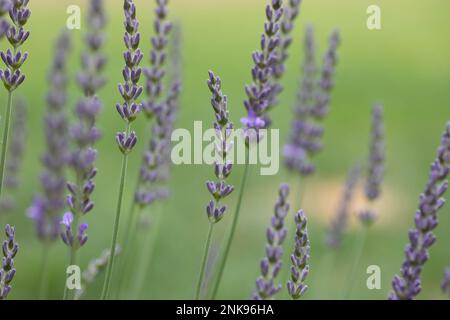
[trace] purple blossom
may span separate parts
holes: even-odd
[[[316,76],[317,72],[315,43],[314,38],[314,30],[311,25],[306,28],[305,45],[305,58],[303,68],[303,77],[298,97],[297,105],[294,109],[294,119],[292,123],[292,130],[288,142],[284,148],[284,162],[288,169],[295,171],[302,175],[309,175],[315,172],[315,166],[311,161],[312,157],[322,150],[323,146],[322,138],[325,130],[318,123],[319,118],[315,116],[315,111],[318,107],[318,103],[322,96],[329,93],[332,87],[324,87],[325,79],[332,78],[334,68],[336,61],[336,53],[338,41],[338,33],[334,32],[331,37],[329,47],[324,59],[324,64],[322,74],[322,79],[317,83]]]
[[[445,273],[444,271],[444,276],[441,284],[441,288],[443,293],[450,297],[450,268],[446,268]]]
[[[345,184],[342,197],[340,202],[336,216],[332,222],[326,240],[327,245],[332,248],[336,249],[340,247],[342,242],[343,233],[347,227],[348,220],[350,207],[353,199],[356,187],[360,174],[361,169],[359,165],[355,165],[349,172]]]
[[[281,26],[284,9],[283,10],[282,0],[271,0],[271,4],[266,6],[266,21],[264,27],[264,32],[261,37],[260,44],[260,51],[254,52],[252,56],[254,64],[251,72],[253,83],[245,87],[247,98],[243,103],[247,111],[247,116],[241,119],[242,124],[249,129],[255,129],[257,132],[261,127],[265,128],[269,126],[271,121],[266,112],[277,103],[277,95],[281,92],[281,88],[277,81],[275,81],[277,69],[281,77],[280,67],[282,60],[280,56],[280,49],[282,41]]]
[[[125,155],[132,151],[137,142],[137,136],[135,132],[130,130],[130,125],[136,118],[142,107],[141,103],[136,102],[144,89],[139,84],[142,69],[138,66],[143,58],[143,54],[139,48],[140,38],[140,34],[138,31],[139,23],[136,17],[136,8],[133,0],[124,0],[124,9],[125,19],[124,24],[126,31],[124,35],[124,43],[127,49],[123,55],[125,63],[122,73],[124,82],[118,85],[119,91],[124,101],[116,105],[116,109],[121,117],[127,125],[127,132],[118,132],[116,135],[116,141],[121,152]]]
[[[421,275],[423,268],[429,257],[429,249],[436,240],[433,230],[438,226],[438,211],[445,205],[445,200],[443,197],[448,188],[448,181],[446,180],[450,171],[450,122],[448,122],[439,147],[437,153],[437,157],[432,164],[427,184],[425,190],[420,196],[419,207],[415,215],[415,228],[409,231],[409,243],[405,248],[405,259],[400,270],[401,276],[396,275],[392,281],[393,290],[388,297],[392,300],[412,300],[421,292]]]
[[[291,260],[292,264],[291,269],[291,278],[287,283],[288,292],[294,300],[300,299],[309,287],[304,283],[309,273],[310,268],[308,264],[310,256],[310,244],[307,227],[307,219],[303,211],[304,210],[299,210],[295,216],[296,229],[294,250],[291,256]]]
[[[19,176],[23,158],[26,130],[26,105],[24,99],[17,99],[15,103],[15,114],[13,126],[13,133],[11,139],[11,143],[9,146],[8,161],[6,167],[7,174],[4,182],[7,193],[3,194],[0,203],[0,209],[2,212],[6,212],[14,210],[16,206],[16,201],[13,192],[17,190],[19,186]]]
[[[28,216],[34,220],[38,238],[42,241],[53,241],[58,237],[60,228],[60,218],[66,207],[65,184],[66,186],[65,169],[67,164],[68,150],[68,124],[66,111],[68,78],[67,77],[67,61],[68,55],[71,45],[71,39],[68,32],[62,32],[56,43],[53,61],[48,76],[49,85],[50,87],[47,96],[47,107],[44,122],[46,145],[47,149],[40,159],[44,168],[40,179],[41,187],[41,194],[37,194],[34,198],[32,205],[28,210]]]
[[[252,300],[265,300],[271,298],[282,289],[281,284],[275,284],[275,280],[282,266],[282,259],[283,250],[282,246],[287,234],[287,229],[285,226],[285,218],[289,210],[289,203],[287,203],[287,197],[289,193],[289,186],[286,184],[282,184],[279,189],[279,197],[275,205],[274,211],[274,215],[271,219],[271,224],[266,232],[267,243],[265,253],[266,251],[266,256],[262,259],[260,264],[261,276],[258,277],[256,281],[256,289],[252,296]]]
[[[88,225],[84,223],[78,224],[78,231],[75,236],[72,231],[72,226],[74,218],[72,212],[68,212],[63,215],[61,222],[60,222],[64,230],[61,234],[62,240],[67,246],[72,248],[77,249],[83,246],[86,242],[88,238],[86,232]]]
[[[222,219],[227,207],[220,202],[233,192],[234,186],[227,183],[227,179],[231,173],[233,165],[231,161],[227,160],[228,153],[232,147],[232,142],[229,141],[233,128],[233,123],[230,121],[228,108],[227,97],[223,94],[221,84],[221,79],[209,70],[209,77],[207,84],[209,89],[212,94],[211,105],[215,114],[215,121],[213,124],[218,141],[216,144],[217,159],[214,165],[214,170],[217,181],[207,181],[206,186],[213,199],[209,201],[206,210],[207,216],[211,223],[216,223]]]
[[[18,251],[19,247],[15,239],[15,229],[8,224],[5,228],[6,239],[3,243],[2,248],[3,255],[2,264],[0,270],[0,300],[5,300],[10,292],[11,290],[11,283],[15,275],[16,271],[14,267],[14,258]]]
[[[0,0],[0,39],[2,39],[6,32],[9,28],[9,24],[4,18],[5,15],[8,14],[11,7],[11,1],[9,0]]]
[[[25,74],[22,73],[21,68],[27,59],[29,53],[20,51],[20,48],[28,38],[30,33],[23,28],[31,15],[31,11],[27,6],[30,0],[12,0],[9,9],[9,15],[13,24],[6,30],[6,37],[11,46],[14,48],[14,52],[10,49],[0,52],[1,58],[6,65],[6,69],[0,69],[0,79],[3,83],[5,87],[10,93],[19,87],[25,79]],[[8,5],[5,3],[2,4],[2,11],[7,9]],[[2,31],[6,27],[5,22],[2,23]]]

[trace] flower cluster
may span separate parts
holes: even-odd
[[[252,56],[254,63],[251,73],[252,75],[253,83],[245,87],[247,98],[243,103],[247,111],[247,116],[241,119],[242,124],[247,128],[257,130],[263,128],[267,128],[270,124],[270,120],[266,114],[268,110],[276,104],[277,95],[281,90],[280,85],[274,80],[275,76],[275,71],[280,62],[279,51],[281,43],[281,22],[283,15],[283,9],[282,0],[272,0],[271,5],[267,5],[266,12],[265,32],[262,34],[260,44],[262,50],[254,52]]]
[[[330,247],[336,249],[340,247],[342,242],[342,237],[347,225],[350,211],[349,213],[350,208],[354,195],[356,187],[360,174],[361,169],[359,165],[357,165],[352,168],[348,174],[342,196],[335,219],[332,221],[330,229],[326,239],[326,244]]]
[[[447,268],[444,273],[444,276],[441,284],[441,288],[444,294],[445,294],[450,297],[450,268]]]
[[[18,251],[19,247],[15,239],[15,229],[9,225],[6,225],[5,231],[7,239],[3,243],[2,247],[3,255],[2,264],[0,270],[0,300],[6,299],[8,295],[11,290],[11,283],[17,270],[14,267],[14,258]]]
[[[289,209],[289,205],[287,202],[287,197],[289,193],[289,186],[285,184],[282,184],[279,189],[279,197],[275,205],[274,211],[274,215],[271,220],[271,224],[266,233],[267,241],[266,250],[266,255],[262,260],[260,264],[261,276],[256,279],[256,290],[251,297],[255,300],[262,300],[269,299],[281,290],[281,284],[276,285],[274,282],[282,266],[282,256],[283,252],[282,245],[287,235],[287,229],[285,226],[285,217],[287,216]]]
[[[139,23],[136,17],[136,8],[134,2],[130,0],[124,0],[124,9],[125,19],[124,24],[126,31],[124,35],[124,42],[127,49],[123,55],[125,61],[125,65],[122,72],[124,83],[119,84],[118,88],[124,102],[116,104],[116,109],[121,117],[127,124],[127,131],[116,133],[116,141],[121,152],[125,155],[131,152],[137,141],[137,137],[134,131],[129,132],[130,125],[136,118],[141,109],[141,104],[136,101],[142,93],[143,89],[139,84],[140,77],[142,73],[142,69],[138,66],[143,58],[143,54],[139,48],[140,38],[140,34],[138,31]]]
[[[9,24],[4,18],[5,15],[8,14],[11,7],[11,1],[9,0],[0,0],[0,39],[4,36],[6,32],[9,28]]]
[[[5,189],[10,192],[17,189],[19,186],[19,178],[20,168],[22,164],[24,150],[25,146],[26,124],[26,118],[27,114],[25,101],[22,99],[17,99],[15,103],[15,114],[13,126],[13,134],[11,138],[11,143],[8,147],[9,150],[8,159],[6,170],[7,174],[5,178]],[[0,203],[0,210],[3,212],[13,211],[16,206],[15,198],[10,194],[3,194]]]
[[[22,84],[25,79],[25,74],[22,73],[21,68],[27,59],[29,53],[20,51],[20,48],[28,38],[30,33],[23,28],[27,23],[31,13],[30,9],[27,6],[30,0],[12,0],[12,4],[9,9],[9,15],[12,21],[13,25],[9,26],[6,32],[6,37],[11,46],[15,49],[8,49],[6,52],[2,51],[0,55],[7,68],[0,70],[0,79],[3,83],[6,89],[11,92],[18,88]],[[0,10],[5,10],[8,6],[3,3],[3,9]]]
[[[291,256],[291,260],[292,264],[291,269],[291,279],[287,283],[288,292],[294,300],[299,299],[306,291],[308,287],[304,282],[309,273],[309,266],[308,264],[310,256],[310,244],[307,227],[307,219],[303,211],[304,210],[299,210],[295,216],[296,229],[294,250]]]
[[[409,231],[409,243],[405,249],[405,259],[400,270],[401,276],[396,275],[392,282],[393,290],[388,298],[395,300],[410,300],[415,298],[421,291],[421,280],[420,276],[424,266],[429,258],[429,248],[433,245],[436,239],[432,231],[438,226],[438,211],[442,208],[445,203],[443,196],[448,188],[448,181],[446,180],[450,171],[450,122],[448,122],[439,147],[436,160],[432,163],[428,181],[425,190],[420,196],[419,207],[415,215],[415,228]]]
[[[88,32],[85,37],[85,42],[87,49],[81,56],[82,70],[77,76],[78,84],[82,89],[86,96],[92,96],[106,83],[106,79],[101,74],[106,64],[106,56],[101,51],[105,41],[102,31],[106,24],[106,19],[103,4],[103,0],[91,0],[89,8],[87,22],[88,27],[87,28]]]
[[[215,176],[219,181],[207,181],[206,186],[214,200],[210,200],[206,208],[207,215],[211,223],[216,223],[222,219],[226,209],[226,205],[221,205],[221,201],[233,192],[234,186],[228,184],[226,181],[232,170],[232,162],[227,159],[228,153],[232,147],[232,143],[229,139],[233,128],[233,124],[230,120],[227,102],[227,98],[222,92],[221,83],[221,79],[209,70],[209,77],[207,84],[210,91],[212,93],[211,104],[215,114],[215,121],[213,125],[215,130],[216,136],[219,141],[216,145],[217,159],[214,165]]]
[[[28,210],[28,216],[34,220],[38,237],[41,241],[51,241],[57,238],[59,234],[61,216],[65,207],[66,201],[65,190],[66,180],[64,171],[67,164],[68,148],[68,123],[66,111],[68,78],[67,75],[67,60],[71,45],[71,40],[69,32],[63,32],[57,40],[52,65],[48,77],[50,87],[47,96],[47,108],[44,120],[45,133],[47,149],[41,158],[44,171],[40,179],[42,190],[42,194],[35,196],[32,206]]]
[[[375,201],[379,196],[381,192],[381,184],[383,179],[384,171],[385,150],[384,141],[383,110],[382,105],[376,104],[373,108],[372,115],[371,144],[368,171],[368,175],[365,188],[366,199],[371,203]],[[359,215],[360,221],[366,225],[371,225],[376,218],[376,213],[369,209],[364,209]]]

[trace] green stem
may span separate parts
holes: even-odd
[[[210,223],[209,229],[208,232],[207,240],[205,244],[200,273],[196,289],[195,300],[199,300],[202,285],[205,271],[208,258],[211,247],[211,242],[214,225],[214,223]]]
[[[351,272],[348,277],[348,282],[347,280],[348,285],[346,290],[344,292],[344,298],[345,300],[349,299],[350,296],[355,283],[357,270],[358,267],[362,256],[363,250],[365,246],[366,241],[368,232],[368,228],[364,225],[363,228],[360,233],[359,238],[359,240],[357,240],[357,247],[355,257],[352,265]]]
[[[122,206],[126,176],[127,167],[128,163],[128,155],[126,152],[123,156],[122,161],[121,175],[119,189],[115,220],[114,222],[113,233],[110,252],[112,253],[108,262],[106,274],[102,292],[101,299],[104,300],[108,298],[109,294],[110,284],[113,270],[116,246],[119,227],[120,221],[120,217]],[[130,124],[128,124],[126,132],[128,136],[130,129]]]
[[[212,294],[213,301],[216,297],[220,284],[226,264],[228,256],[234,236],[238,220],[242,202],[244,192],[247,180],[248,175],[249,163],[249,150],[247,150],[245,167],[240,188],[236,209],[235,213],[233,217],[231,228],[226,240],[225,245],[225,249],[222,257],[220,261],[217,277],[214,283]]]
[[[47,295],[48,285],[48,262],[49,244],[44,242],[43,249],[41,266],[40,279],[41,279],[39,289],[39,300],[45,300]]]
[[[2,148],[0,162],[0,196],[1,198],[3,187],[4,175],[5,171],[6,155],[7,153],[8,139],[10,127],[10,121],[12,110],[12,101],[13,93],[9,92],[8,96],[8,100],[6,108],[5,121],[3,133]]]

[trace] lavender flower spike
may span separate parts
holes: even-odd
[[[200,293],[203,282],[206,266],[210,252],[211,246],[210,246],[212,235],[214,225],[222,219],[226,211],[227,207],[221,202],[234,191],[234,186],[227,183],[227,179],[231,173],[232,169],[232,162],[227,159],[228,153],[232,147],[232,143],[229,140],[234,124],[230,121],[228,107],[227,98],[222,91],[221,79],[209,70],[209,77],[207,84],[209,89],[212,94],[211,105],[215,114],[215,121],[213,125],[218,141],[216,144],[216,160],[214,166],[214,170],[217,181],[206,181],[206,187],[213,199],[211,199],[206,207],[206,213],[210,223],[208,235],[206,243],[199,277],[197,285],[196,295],[196,299],[200,299]]]
[[[20,170],[22,164],[24,149],[26,130],[26,105],[24,99],[17,99],[15,105],[15,114],[13,126],[13,132],[11,144],[9,146],[9,153],[8,161],[6,166],[7,172],[5,179],[5,188],[6,193],[4,193],[0,202],[0,212],[12,212],[16,207],[16,201],[13,192],[17,190],[19,186]]]
[[[252,296],[252,300],[265,300],[271,298],[282,289],[281,284],[276,285],[275,280],[282,266],[282,262],[281,260],[283,252],[282,246],[287,234],[287,229],[285,226],[285,218],[289,210],[289,203],[287,203],[287,197],[289,193],[289,186],[286,184],[282,184],[279,189],[279,197],[275,205],[274,211],[274,215],[271,220],[271,224],[266,233],[267,241],[266,250],[266,256],[262,259],[260,264],[261,276],[256,279],[256,289]]]
[[[423,268],[429,257],[429,248],[433,245],[436,239],[432,231],[438,226],[438,211],[445,205],[445,200],[443,197],[448,188],[448,183],[447,178],[450,172],[450,120],[447,125],[437,152],[437,158],[432,164],[427,184],[425,190],[420,196],[419,207],[415,215],[415,228],[409,231],[409,243],[405,249],[405,259],[400,270],[401,276],[396,275],[392,281],[393,290],[390,294],[389,299],[394,300],[412,300],[421,292],[421,275]]]
[[[343,234],[347,226],[349,214],[350,207],[353,199],[356,187],[360,174],[361,169],[359,165],[357,165],[352,168],[348,174],[343,193],[341,201],[339,205],[337,214],[334,220],[332,221],[330,229],[326,239],[326,243],[330,248],[336,249],[341,246]]]
[[[14,258],[18,251],[19,247],[15,239],[15,229],[9,225],[6,225],[5,231],[7,239],[3,243],[2,249],[3,255],[2,264],[0,270],[0,300],[5,300],[11,290],[11,283],[15,275],[16,271],[14,267]]]
[[[4,18],[4,17],[9,11],[11,7],[11,1],[9,0],[0,0],[0,38],[1,40],[9,28],[9,24]]]
[[[44,170],[40,178],[42,193],[35,196],[32,205],[28,210],[28,216],[34,221],[38,238],[43,242],[54,241],[59,236],[60,230],[60,220],[66,206],[65,185],[66,185],[65,170],[67,164],[69,136],[68,135],[68,126],[67,113],[65,109],[67,101],[67,88],[68,84],[67,73],[67,60],[71,45],[70,33],[63,31],[57,40],[54,53],[53,62],[48,75],[48,79],[50,88],[47,94],[47,105],[46,114],[44,118],[44,124],[47,149],[41,158],[41,162],[44,168]]]
[[[381,192],[381,184],[383,179],[384,171],[385,152],[384,139],[383,112],[383,108],[379,103],[373,106],[372,115],[371,146],[370,150],[368,174],[365,189],[366,198],[371,205],[379,196]],[[376,213],[369,209],[365,209],[359,214],[359,218],[362,223],[366,225],[371,225],[376,218]]]
[[[287,283],[287,288],[289,293],[294,300],[296,300],[303,296],[303,295],[309,287],[304,282],[309,273],[309,266],[308,264],[310,256],[310,244],[307,227],[307,219],[302,209],[295,215],[296,229],[295,242],[293,254],[291,256],[292,265],[291,268],[291,279]]]
[[[443,293],[450,297],[450,268],[446,268],[445,272],[444,273],[444,277],[441,284],[441,288]]]
[[[281,90],[278,83],[274,81],[276,70],[280,63],[279,49],[281,44],[281,22],[283,15],[283,7],[282,0],[271,0],[271,5],[267,5],[266,10],[266,15],[265,30],[260,42],[261,50],[254,52],[252,56],[254,63],[251,73],[252,75],[253,83],[245,88],[247,99],[243,102],[248,115],[240,120],[246,128],[256,130],[263,128],[267,128],[270,124],[270,118],[265,113],[277,103],[277,96]]]

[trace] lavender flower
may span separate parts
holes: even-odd
[[[446,268],[446,269],[444,273],[444,277],[441,284],[441,288],[443,293],[450,297],[450,268]]]
[[[285,70],[285,66],[284,64],[289,57],[288,50],[292,43],[292,38],[291,34],[294,28],[294,23],[299,14],[299,10],[302,0],[287,0],[288,3],[284,6],[284,13],[283,18],[281,24],[281,40],[279,57],[279,61],[274,71],[274,75],[278,80],[284,74]]]
[[[72,231],[72,226],[74,217],[71,212],[66,212],[61,220],[61,224],[64,228],[64,232],[61,233],[62,240],[67,246],[75,249],[75,250],[83,246],[87,241],[88,237],[85,231],[88,229],[88,225],[84,223],[78,224],[78,231],[75,236]]]
[[[432,164],[427,184],[424,193],[421,194],[418,209],[415,216],[415,228],[409,231],[409,243],[405,249],[405,259],[400,270],[401,276],[396,275],[392,281],[393,290],[388,298],[394,300],[412,300],[421,292],[421,280],[420,276],[424,266],[429,258],[429,254],[428,250],[436,240],[433,231],[438,226],[438,212],[443,206],[446,201],[442,198],[448,187],[447,177],[450,172],[450,122],[448,122],[439,147],[437,153],[437,158]]]
[[[15,275],[16,271],[14,267],[14,258],[18,251],[19,247],[15,239],[15,229],[8,224],[5,229],[7,239],[3,243],[2,249],[3,253],[2,265],[0,269],[0,300],[5,300],[11,290],[11,283]]]
[[[360,174],[360,167],[361,166],[357,165],[352,168],[348,174],[340,204],[338,208],[337,214],[335,218],[331,224],[330,230],[327,236],[326,242],[329,247],[336,249],[340,247],[342,242],[342,237],[347,225],[350,207],[353,199],[355,190]]]
[[[1,40],[9,28],[9,24],[4,18],[4,17],[9,11],[11,7],[11,1],[9,0],[0,0],[0,38]]]
[[[30,33],[24,29],[24,27],[28,21],[28,20],[31,15],[31,11],[27,6],[30,0],[12,0],[12,5],[9,9],[9,15],[13,24],[6,32],[6,36],[10,44],[14,48],[14,52],[10,49],[1,52],[0,55],[7,68],[0,70],[0,77],[7,91],[12,92],[20,86],[25,79],[25,75],[21,71],[22,66],[28,58],[28,53],[20,51],[20,48],[28,38]],[[7,4],[3,4],[3,11],[7,8]]]
[[[377,104],[373,106],[372,115],[371,146],[370,151],[368,175],[365,188],[366,197],[369,204],[373,203],[379,196],[381,192],[381,184],[383,179],[385,155],[383,117],[383,109],[381,105]],[[369,209],[365,209],[359,214],[359,218],[362,223],[369,226],[376,220],[376,213]]]
[[[282,266],[282,259],[281,259],[283,252],[282,246],[287,234],[287,229],[284,224],[286,215],[288,214],[289,209],[289,205],[287,202],[287,197],[289,193],[289,186],[286,184],[282,184],[279,189],[279,197],[275,205],[274,211],[274,215],[271,220],[271,224],[266,233],[267,241],[266,250],[266,255],[262,260],[260,264],[261,276],[256,279],[256,289],[252,296],[252,300],[263,300],[272,298],[277,293],[281,290],[282,286],[274,283],[277,276]]]
[[[230,121],[227,103],[227,97],[222,93],[221,86],[221,79],[211,71],[209,71],[208,87],[212,94],[211,105],[215,113],[215,121],[213,125],[216,132],[216,136],[219,141],[216,145],[216,150],[219,159],[216,160],[214,167],[215,174],[218,181],[207,181],[206,186],[213,198],[208,204],[206,208],[207,215],[211,223],[216,223],[222,219],[227,207],[221,204],[221,201],[233,192],[234,186],[227,184],[226,180],[232,172],[232,162],[226,159],[228,154],[233,145],[229,140],[234,124]]]
[[[138,31],[139,23],[136,17],[136,8],[133,0],[124,0],[124,7],[125,20],[124,24],[126,31],[124,35],[124,42],[127,49],[124,54],[125,65],[122,72],[124,83],[118,85],[119,91],[124,101],[125,102],[116,104],[116,109],[121,117],[127,125],[127,131],[116,133],[116,141],[121,152],[125,155],[131,152],[137,141],[137,137],[134,131],[130,132],[130,125],[136,118],[141,109],[141,104],[137,101],[143,90],[139,83],[142,70],[139,65],[143,57],[141,50],[139,49],[140,35]]]
[[[303,295],[309,287],[304,282],[309,273],[309,266],[308,264],[310,256],[310,244],[307,227],[307,219],[302,209],[295,214],[296,229],[294,250],[291,256],[292,267],[291,265],[291,279],[287,283],[287,288],[289,293],[294,300],[296,300],[303,296]]]
[[[271,5],[267,5],[266,10],[266,15],[265,30],[260,42],[261,50],[254,52],[252,56],[254,63],[252,70],[252,75],[253,83],[245,88],[247,99],[244,103],[248,115],[240,120],[247,129],[252,129],[257,131],[262,128],[267,128],[270,124],[270,118],[265,113],[277,103],[277,96],[281,90],[280,85],[274,80],[277,67],[280,65],[279,49],[281,44],[281,20],[283,16],[283,11],[282,0],[272,0]]]
[[[6,167],[7,174],[5,178],[5,188],[7,193],[2,195],[2,198],[0,202],[0,210],[3,212],[11,211],[15,209],[16,205],[15,199],[12,193],[19,187],[19,174],[23,158],[26,129],[26,106],[23,99],[17,99],[15,105],[15,114],[13,126],[13,132],[11,144],[9,146],[9,158]]]
[[[28,216],[34,220],[37,233],[39,239],[45,242],[55,240],[59,235],[61,215],[66,206],[65,185],[66,185],[65,168],[67,164],[68,148],[68,123],[65,109],[67,100],[67,87],[68,83],[67,74],[67,60],[71,44],[70,34],[64,31],[57,40],[52,65],[48,75],[48,79],[50,86],[47,96],[47,107],[46,114],[44,118],[44,125],[47,149],[41,158],[44,169],[40,179],[42,189],[42,193],[35,196],[32,206],[28,210]]]
[[[106,64],[106,56],[101,51],[105,41],[102,31],[105,27],[106,21],[102,0],[92,0],[89,7],[87,23],[88,27],[88,32],[85,37],[85,42],[87,50],[83,52],[81,57],[82,71],[78,74],[77,78],[79,86],[82,88],[86,96],[92,96],[106,83],[106,79],[101,74]]]

